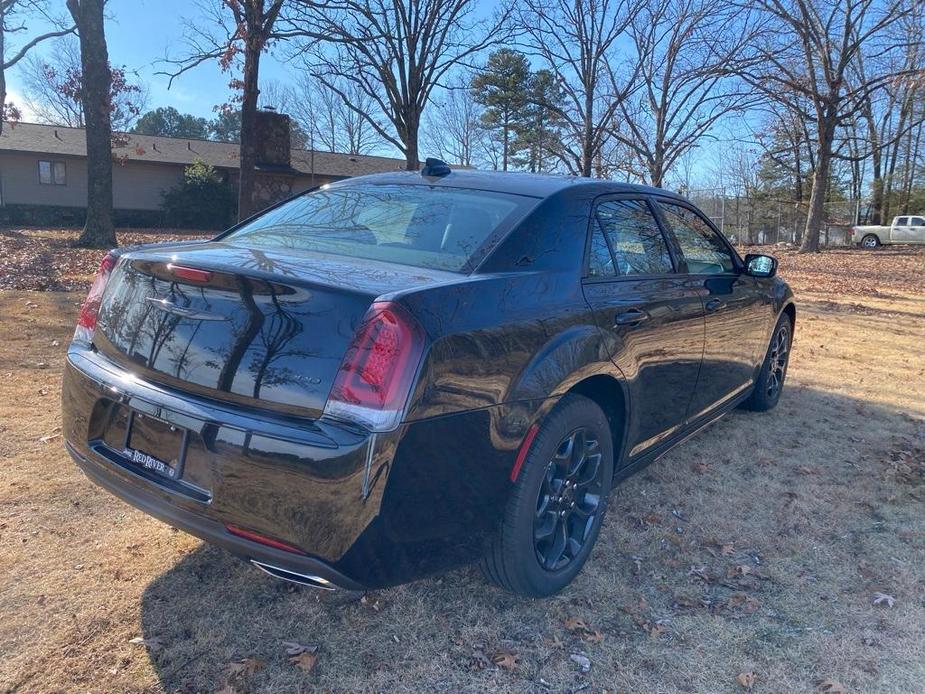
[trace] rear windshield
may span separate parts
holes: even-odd
[[[264,214],[227,236],[223,240],[244,245],[315,251],[392,262],[426,268],[463,272],[494,235],[520,219],[538,200],[528,197],[465,189],[436,188],[424,185],[377,185],[368,183],[324,188],[296,198]]]

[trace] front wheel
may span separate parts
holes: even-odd
[[[613,446],[610,428],[605,414],[597,404],[583,396],[569,393],[546,418],[533,441],[509,499],[501,527],[481,563],[483,572],[489,580],[508,590],[525,596],[544,597],[560,591],[574,579],[587,559],[599,533],[607,507],[613,469]]]
[[[743,404],[743,408],[755,411],[766,411],[775,407],[779,400],[783,387],[789,362],[789,358],[792,341],[793,326],[790,317],[784,313],[779,319],[772,336],[766,356],[755,384],[753,392]]]
[[[879,239],[876,235],[872,234],[868,234],[863,237],[861,243],[862,247],[872,249],[878,248],[881,244]]]

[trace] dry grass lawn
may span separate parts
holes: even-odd
[[[59,410],[60,373],[81,293],[0,290],[0,692],[431,692],[745,692],[925,692],[925,251],[853,251],[807,257],[785,254],[781,274],[793,278],[800,306],[789,384],[779,408],[769,414],[733,413],[619,487],[593,558],[571,588],[551,600],[517,599],[486,584],[474,567],[366,596],[295,589],[134,510],[86,481],[61,448]],[[317,647],[316,656],[290,662],[286,641]],[[909,271],[906,285],[891,279],[898,265]]]

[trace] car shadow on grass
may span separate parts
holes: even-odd
[[[518,598],[491,587],[473,567],[367,595],[294,587],[271,578],[211,545],[199,545],[146,588],[141,605],[142,632],[161,687],[166,692],[214,691],[230,685],[232,691],[500,691],[596,689],[684,691],[737,691],[736,674],[745,665],[775,676],[779,691],[812,688],[813,677],[834,677],[853,690],[876,690],[886,671],[865,672],[856,665],[862,657],[886,659],[898,680],[915,669],[900,651],[922,636],[925,607],[916,616],[894,610],[872,611],[869,595],[875,590],[901,595],[922,580],[923,550],[911,540],[924,526],[908,487],[893,474],[894,452],[921,436],[922,419],[859,400],[800,386],[790,388],[777,410],[766,414],[734,412],[619,487],[595,553],[574,584],[560,595],[541,601]],[[293,643],[317,650],[309,673],[286,653]],[[876,619],[881,631],[906,635],[888,647],[869,634]],[[594,667],[586,674],[571,655],[587,653]],[[589,628],[569,628],[564,621],[577,615]],[[516,665],[506,670],[503,653],[516,654]]]

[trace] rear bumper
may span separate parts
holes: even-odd
[[[146,382],[93,351],[77,346],[69,349],[62,389],[62,428],[68,452],[93,482],[148,514],[254,562],[292,573],[315,576],[345,589],[377,588],[406,582],[477,559],[500,522],[510,490],[509,475],[520,437],[505,435],[508,420],[522,418],[500,406],[447,415],[400,426],[394,433],[372,435],[334,422],[304,420],[204,399]],[[178,478],[170,479],[137,465],[125,453],[121,436],[112,437],[113,424],[126,409],[185,431],[189,441]],[[225,527],[231,524],[301,549],[305,555],[277,549],[231,534]],[[157,445],[145,452],[165,459]]]
[[[279,568],[304,577],[316,577],[331,587],[352,590],[364,590],[365,586],[339,572],[321,560],[275,549],[231,534],[223,524],[164,501],[140,486],[130,486],[113,474],[109,466],[94,461],[78,452],[70,443],[66,443],[66,448],[78,466],[91,481],[129,504],[162,521],[252,562]]]

